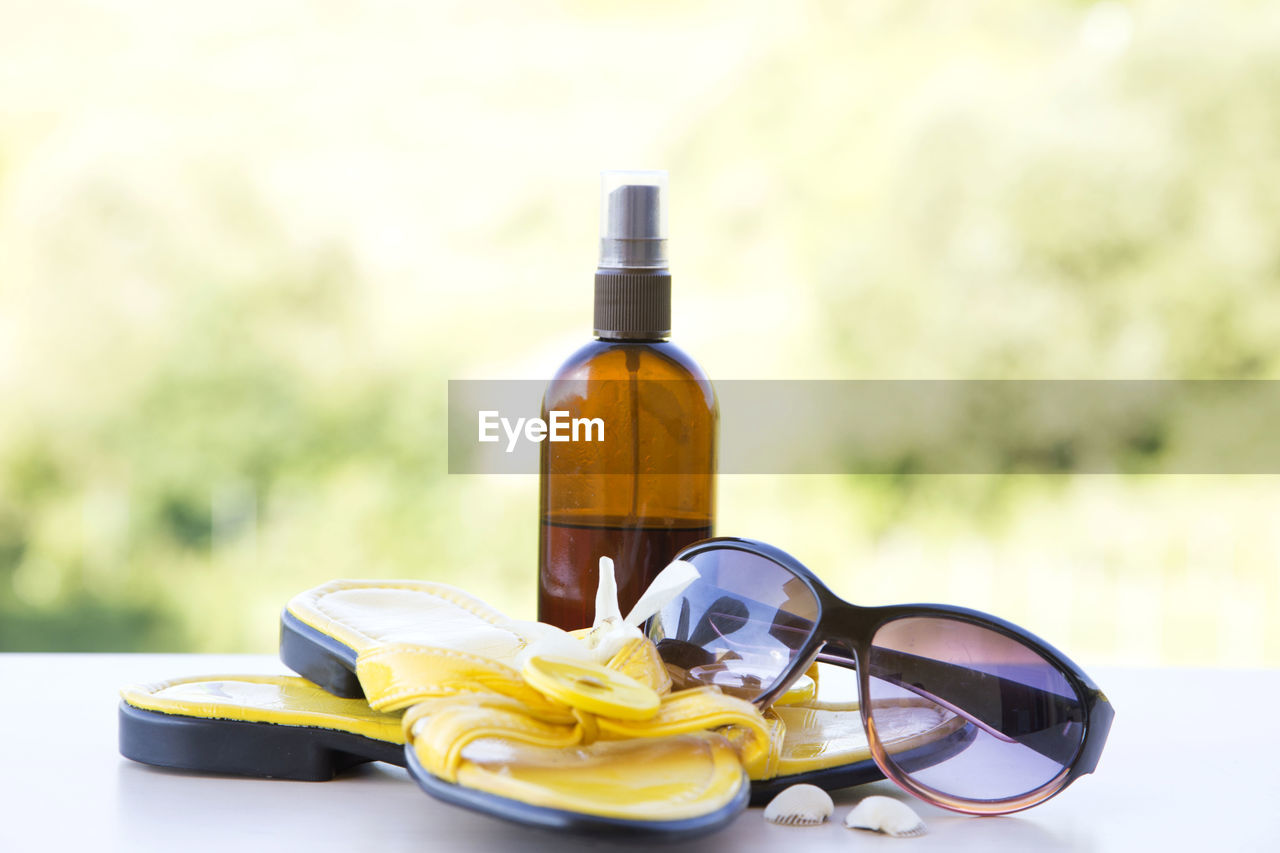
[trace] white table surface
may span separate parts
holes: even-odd
[[[401,768],[367,764],[326,783],[244,779],[156,769],[122,759],[116,748],[116,690],[124,683],[153,681],[182,675],[285,672],[270,656],[111,655],[28,655],[0,654],[0,733],[0,850],[171,850],[175,851],[320,850],[392,851],[451,850],[571,851],[642,848],[521,827],[440,803],[423,794]],[[1271,720],[1280,704],[1280,670],[1258,671],[1101,669],[1093,675],[1115,705],[1118,715],[1099,769],[1050,802],[1015,816],[973,819],[925,806],[883,782],[837,793],[835,821],[819,827],[793,828],[766,824],[759,808],[746,810],[729,828],[703,839],[667,847],[673,850],[737,851],[908,850],[1280,850],[1280,737]],[[839,822],[854,803],[871,793],[901,797],[925,817],[930,834],[917,839],[895,839],[845,829]]]

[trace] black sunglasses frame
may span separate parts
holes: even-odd
[[[1082,710],[1083,733],[1079,746],[1056,777],[1035,790],[1013,798],[994,800],[978,800],[958,798],[919,783],[896,767],[879,741],[868,702],[861,702],[861,714],[874,760],[889,779],[920,798],[945,808],[968,814],[1002,814],[1022,810],[1049,799],[1081,776],[1095,771],[1114,717],[1114,710],[1107,698],[1080,668],[1052,646],[1016,625],[979,611],[941,604],[912,604],[866,607],[853,604],[835,595],[812,571],[786,552],[760,541],[731,537],[720,537],[700,541],[682,550],[674,559],[687,560],[709,551],[732,549],[766,559],[791,572],[811,590],[819,607],[812,633],[777,680],[753,701],[758,706],[765,709],[816,661],[856,669],[860,696],[870,696],[870,665],[872,640],[879,629],[890,622],[912,617],[934,617],[971,624],[1008,638],[1034,651],[1062,674],[1075,693]]]

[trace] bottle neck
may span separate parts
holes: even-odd
[[[608,342],[643,343],[663,343],[668,341],[670,337],[669,333],[660,336],[652,333],[638,332],[634,333],[596,329],[593,336],[598,340]]]
[[[595,273],[594,334],[602,340],[661,341],[670,336],[671,275],[667,269],[617,269],[599,268]]]

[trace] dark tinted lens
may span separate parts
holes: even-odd
[[[766,558],[733,548],[715,548],[688,558],[698,571],[699,577],[649,622],[649,636],[656,644],[678,689],[714,683],[729,693],[751,700],[764,693],[790,671],[791,665],[813,632],[818,613],[818,602],[806,584],[791,571]]]
[[[1075,758],[1084,734],[1084,707],[1064,675],[1033,649],[998,632],[963,621],[938,617],[913,617],[893,621],[881,627],[874,636],[869,661],[871,715],[881,741],[909,720],[917,727],[925,714],[937,718],[931,737],[890,754],[891,763],[915,781],[944,795],[975,801],[1013,800],[1040,788],[1056,778]]]

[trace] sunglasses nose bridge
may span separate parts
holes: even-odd
[[[815,630],[820,640],[826,643],[834,643],[851,648],[858,642],[856,627],[861,621],[860,613],[863,609],[830,595],[821,602],[821,611],[818,625]]]

